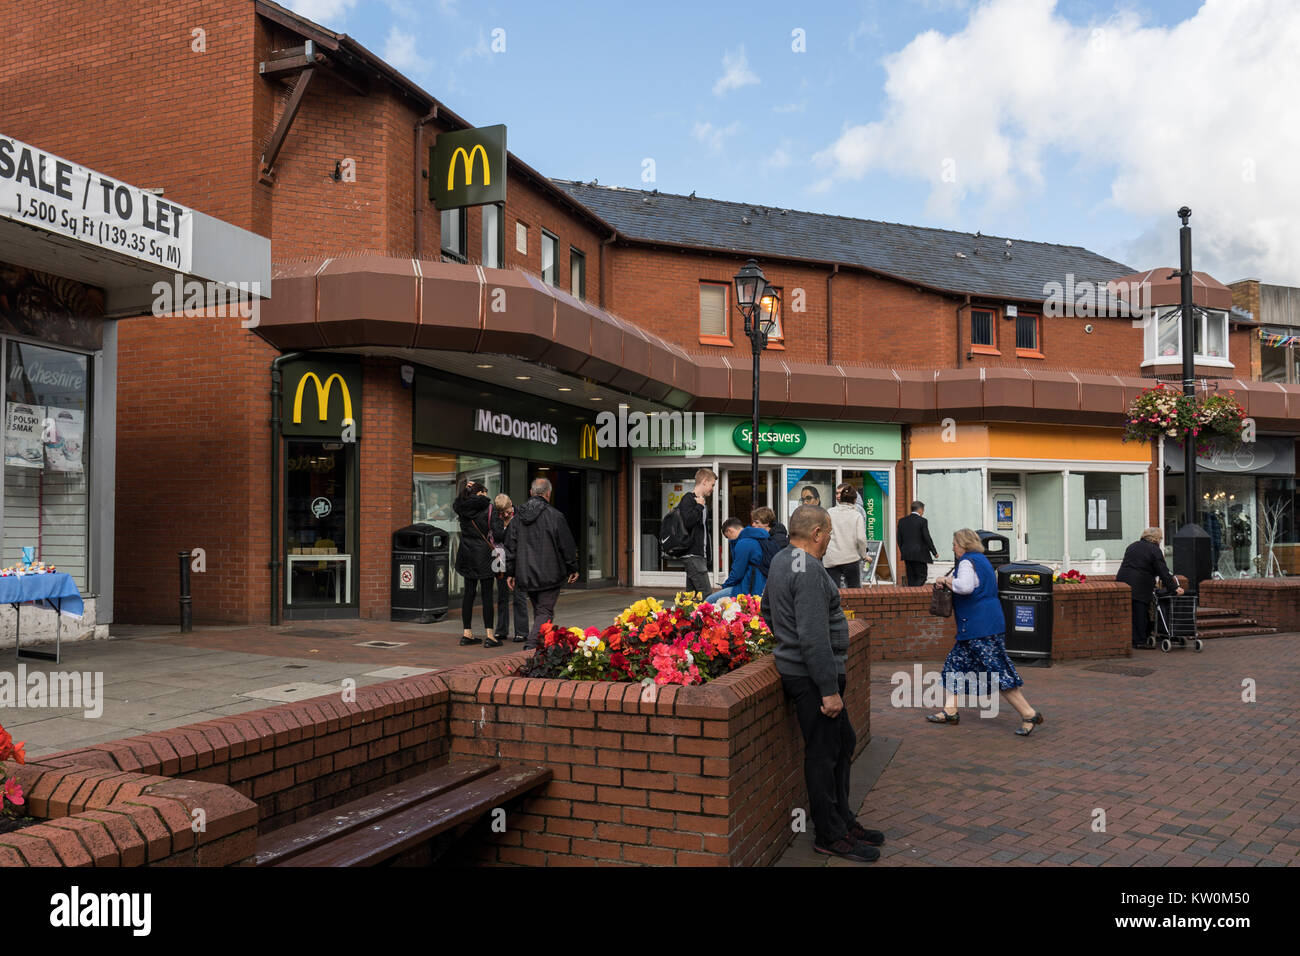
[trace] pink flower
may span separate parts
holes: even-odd
[[[16,780],[11,778],[6,780],[4,784],[3,795],[4,799],[17,806],[21,806],[25,803],[25,799],[21,787]]]

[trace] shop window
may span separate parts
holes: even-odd
[[[994,313],[988,310],[972,309],[971,314],[971,343],[973,349],[992,350],[996,348],[995,336]]]
[[[558,254],[558,238],[543,229],[542,236],[541,257],[542,261],[541,268],[541,276],[544,282],[553,287],[557,286]]]
[[[984,503],[983,475],[980,468],[917,471],[915,499],[925,502],[925,513],[932,539],[939,554],[938,562],[953,561],[952,538],[954,531],[963,528],[977,529],[983,527]]]
[[[1033,357],[1041,357],[1042,353],[1040,340],[1041,320],[1040,316],[1034,315],[1019,314],[1016,318],[1016,348],[1018,354]]]
[[[1300,349],[1295,345],[1276,345],[1264,340],[1261,335],[1260,350],[1261,366],[1260,381],[1288,384],[1300,384]],[[1300,329],[1282,327],[1274,329],[1264,330],[1272,335],[1276,342],[1279,335],[1287,338],[1300,335]]]
[[[585,255],[576,249],[571,247],[570,254],[571,292],[574,297],[582,300],[586,300],[585,269]]]
[[[467,262],[466,251],[466,218],[464,209],[454,209],[441,211],[441,251],[444,259],[463,263]]]
[[[800,505],[811,504],[828,510],[835,506],[836,473],[833,469],[816,470],[788,468],[786,482],[786,520]]]
[[[640,570],[644,572],[681,572],[685,567],[680,560],[665,559],[660,551],[659,532],[663,517],[678,504],[684,495],[693,492],[698,464],[687,467],[652,468],[644,467],[638,470],[640,506]],[[709,535],[714,538],[713,526],[711,522]]]
[[[503,207],[499,205],[484,205],[482,209],[482,266],[489,268],[504,268],[503,239]]]
[[[501,460],[462,454],[452,451],[418,450],[413,453],[413,522],[431,524],[449,533],[451,548],[451,562],[449,586],[451,596],[460,596],[464,591],[463,579],[455,572],[454,563],[460,538],[460,526],[451,504],[467,481],[472,480],[482,483],[493,498],[504,491],[504,474]]]
[[[36,558],[70,574],[83,593],[89,591],[88,518],[88,478],[91,432],[89,359],[83,355],[10,340],[5,353],[6,413],[4,483],[4,561],[7,566],[23,559],[23,547],[32,547]]]
[[[731,345],[728,322],[729,312],[728,305],[729,285],[715,282],[700,282],[700,315],[699,340],[703,344]]]
[[[1085,521],[1085,540],[1116,539],[1122,537],[1122,505],[1120,475],[1089,473],[1084,476],[1084,485],[1086,516]]]

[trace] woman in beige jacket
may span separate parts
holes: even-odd
[[[867,541],[864,517],[856,506],[857,490],[852,484],[840,484],[837,490],[837,504],[829,510],[832,526],[830,542],[822,562],[838,587],[861,588],[861,565],[867,554]]]

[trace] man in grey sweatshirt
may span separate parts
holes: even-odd
[[[816,505],[804,505],[794,510],[789,523],[790,545],[773,557],[763,603],[766,617],[778,642],[773,656],[787,696],[793,701],[805,743],[805,775],[815,833],[814,847],[818,852],[864,862],[878,860],[883,833],[860,826],[849,803],[849,774],[857,737],[843,702],[849,641],[847,621],[840,606],[839,592],[821,561],[830,543],[831,523],[828,513]]]

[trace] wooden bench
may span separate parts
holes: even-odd
[[[435,842],[435,852],[456,827],[475,822],[489,812],[550,781],[553,772],[544,766],[477,761],[456,761],[261,836],[251,862],[257,866],[371,866],[387,863],[425,843]]]

